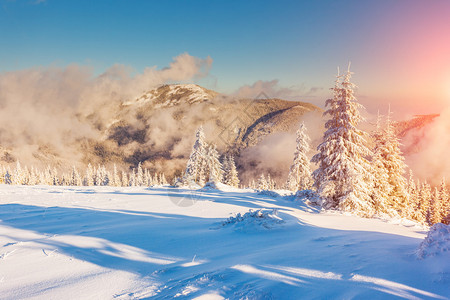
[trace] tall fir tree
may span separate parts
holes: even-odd
[[[168,183],[167,181],[164,173],[161,173],[160,176],[160,185],[167,185]]]
[[[267,178],[267,189],[270,190],[274,190],[275,188],[275,182],[272,178],[270,174],[271,173],[268,173]]]
[[[22,183],[20,184],[27,185],[29,184],[30,174],[29,170],[27,166],[26,165],[23,169],[22,174]]]
[[[80,186],[82,185],[82,181],[81,177],[78,172],[74,165],[72,168],[71,177],[70,175],[69,185],[74,186]]]
[[[144,184],[144,171],[143,171],[141,162],[139,162],[136,175],[136,185],[139,186],[143,186]]]
[[[129,181],[127,173],[124,171],[122,171],[121,180],[121,185],[122,187],[126,187],[129,186]]]
[[[191,182],[196,182],[203,186],[205,179],[205,169],[207,165],[206,157],[207,155],[207,145],[205,141],[205,137],[202,125],[200,126],[196,133],[196,140],[193,146],[189,159],[187,163],[185,174],[183,178],[184,184],[188,184]]]
[[[118,187],[116,186],[121,186],[121,181],[117,168],[116,164],[114,164],[113,167],[112,184],[112,185]]]
[[[257,185],[257,189],[260,190],[268,190],[268,183],[264,175],[265,174],[261,174],[258,180]]]
[[[383,154],[383,160],[384,166],[387,171],[389,184],[391,187],[388,197],[388,205],[393,208],[402,216],[408,216],[408,208],[407,206],[408,202],[407,185],[406,178],[402,175],[405,173],[406,167],[402,153],[400,149],[400,143],[398,138],[394,131],[390,108],[389,109],[386,122],[386,128],[384,132],[385,144],[385,151]]]
[[[327,130],[324,134],[323,141],[318,147],[319,154],[314,155],[312,162],[319,164],[318,168],[313,172],[314,186],[324,201],[323,206],[328,209],[338,209],[355,213],[359,215],[370,216],[375,212],[372,198],[373,182],[372,168],[367,158],[372,155],[366,144],[366,133],[357,128],[362,119],[358,109],[362,107],[354,96],[354,84],[350,82],[351,73],[348,69],[341,84],[339,74],[333,91],[333,99],[327,100],[326,105],[327,109],[324,114],[331,116],[325,125]]]
[[[216,149],[216,148],[215,144],[214,146],[210,146],[208,147],[207,156],[207,161],[209,173],[209,181],[217,182],[221,183],[223,180],[223,173],[224,173],[222,165],[220,161],[219,160],[219,154]]]
[[[44,172],[45,182],[46,185],[51,185],[53,184],[52,179],[51,170],[50,166],[47,166]]]
[[[53,168],[52,175],[52,184],[56,186],[59,185],[60,185],[59,179],[58,176],[58,172],[56,168]]]
[[[441,220],[444,220],[450,213],[450,199],[448,190],[446,186],[445,178],[444,177],[441,181],[439,188],[439,192],[440,212],[440,216]]]
[[[37,169],[36,171],[32,165],[29,175],[28,184],[31,185],[37,185],[39,181]]]
[[[307,155],[310,150],[309,142],[310,140],[306,132],[307,130],[305,124],[302,122],[296,134],[296,150],[295,150],[293,163],[290,168],[286,185],[286,188],[292,191],[305,190],[311,188],[313,182],[311,173],[310,164]]]
[[[442,209],[440,199],[440,195],[439,188],[435,186],[431,200],[430,207],[430,214],[429,219],[430,225],[438,223],[440,223],[442,218],[441,217],[441,211]]]
[[[372,158],[371,162],[374,174],[373,198],[375,211],[378,213],[383,213],[392,214],[392,210],[387,204],[389,195],[391,192],[392,187],[389,183],[389,176],[388,171],[385,166],[384,159],[387,151],[386,146],[386,141],[383,130],[381,121],[382,117],[378,114],[376,129],[373,135],[374,145]]]
[[[239,186],[240,181],[238,175],[238,173],[234,159],[232,155],[229,155],[224,157],[224,172],[225,170],[224,179],[224,183],[231,186],[238,188]]]
[[[91,164],[89,163],[86,170],[85,174],[84,183],[85,186],[94,186],[95,182],[94,181],[94,171]]]
[[[133,168],[129,176],[129,182],[128,186],[132,186],[132,187],[136,186],[136,176],[135,169]]]
[[[429,224],[430,207],[431,197],[432,197],[431,193],[431,189],[430,185],[426,182],[425,182],[421,184],[421,185],[419,193],[419,201],[418,210],[420,213],[418,220],[421,223],[425,224]]]
[[[414,178],[412,170],[410,169],[409,173],[408,186],[407,184],[408,205],[408,218],[414,220],[419,220],[420,218],[419,216],[418,218],[419,210],[419,201],[420,183],[416,184]]]
[[[13,174],[12,179],[12,184],[16,185],[20,185],[24,183],[24,173],[22,169],[21,165],[19,161],[16,162],[16,167]]]

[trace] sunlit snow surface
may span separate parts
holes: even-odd
[[[448,299],[450,292],[450,252],[442,252],[426,258],[419,258],[416,253],[427,232],[412,224],[402,225],[375,219],[366,219],[329,212],[321,212],[289,197],[228,188],[223,191],[204,189],[195,192],[167,187],[149,188],[79,187],[21,187],[0,185],[0,299],[139,299],[152,298],[159,299],[322,299]],[[262,222],[239,222],[223,225],[227,218],[259,209],[277,212],[278,221],[268,226],[259,226]]]

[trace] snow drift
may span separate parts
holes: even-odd
[[[423,258],[439,255],[441,254],[446,255],[450,260],[450,225],[446,225],[441,223],[438,223],[433,225],[428,233],[426,238],[424,240],[420,245],[418,252],[418,257]]]

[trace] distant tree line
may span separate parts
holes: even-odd
[[[151,174],[148,169],[143,169],[140,162],[137,168],[127,172],[123,171],[119,172],[115,164],[112,170],[108,170],[104,165],[94,167],[89,163],[84,173],[80,173],[74,166],[70,172],[59,173],[57,169],[49,166],[43,170],[39,170],[35,168],[22,167],[18,160],[14,169],[3,166],[0,167],[0,183],[18,185],[44,185],[67,186],[119,186],[123,187],[130,186],[144,186],[163,185],[168,183],[164,173],[157,173]]]

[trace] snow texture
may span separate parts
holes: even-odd
[[[278,216],[278,212],[276,209],[270,210],[265,210],[260,209],[256,210],[250,210],[244,214],[239,213],[234,216],[230,217],[221,224],[226,227],[233,224],[235,228],[241,230],[247,230],[250,228],[258,228],[271,229],[277,225],[285,222]]]
[[[260,194],[252,190],[241,190],[218,184],[219,189],[198,189],[190,206],[179,204],[194,191],[188,189],[163,186],[149,188],[96,186],[80,187],[0,185],[0,299],[262,299],[449,299],[450,261],[446,252],[418,260],[415,253],[426,234],[422,228],[390,223],[382,220],[362,218],[337,212],[311,210],[291,196],[274,197]],[[231,216],[241,215],[228,220],[235,223],[222,227],[222,222]],[[277,225],[268,230],[258,222]],[[245,225],[244,230],[235,230],[236,226]],[[285,223],[277,224],[281,218]],[[218,224],[220,228],[211,228]]]

